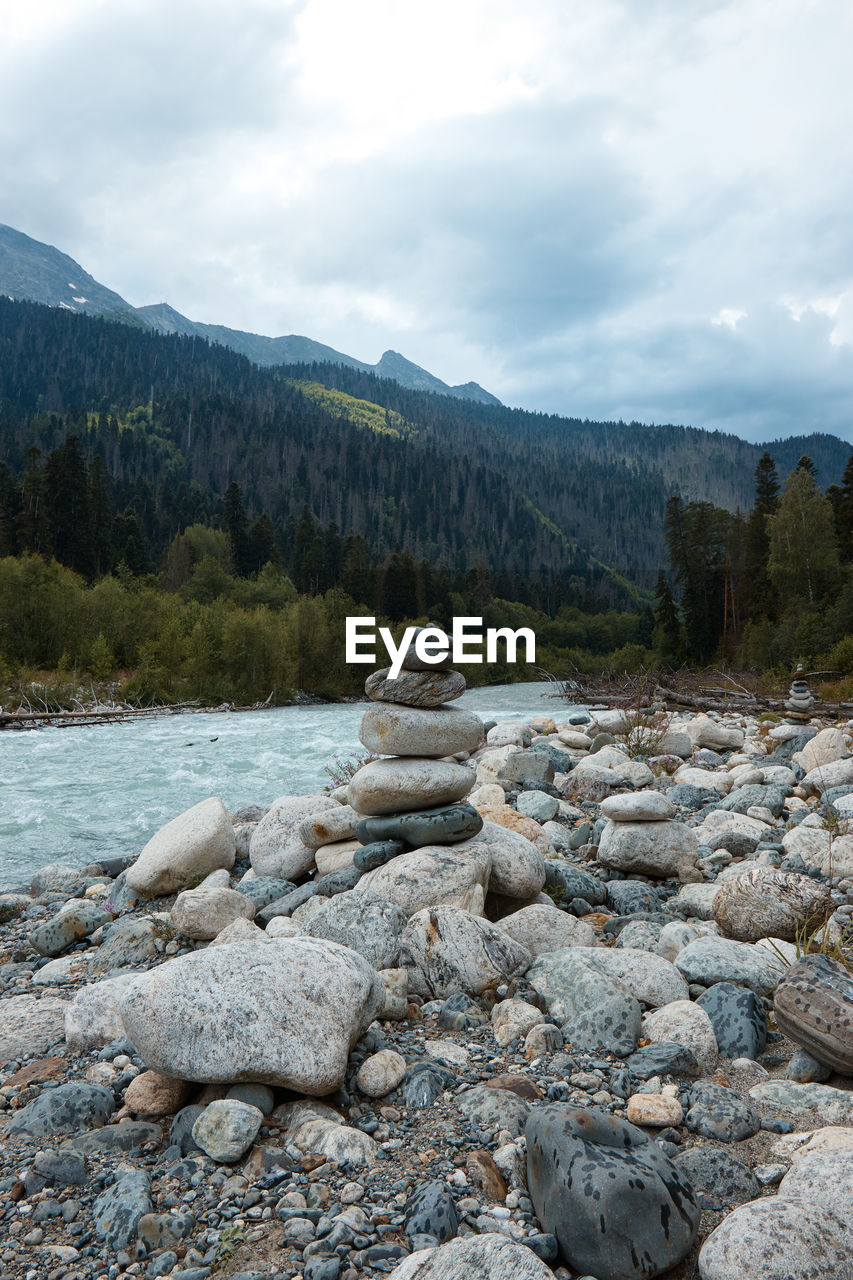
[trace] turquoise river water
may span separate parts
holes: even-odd
[[[266,805],[279,796],[321,790],[328,780],[324,768],[338,754],[360,750],[357,734],[364,703],[275,708],[258,712],[169,715],[94,727],[54,728],[0,732],[0,887],[24,883],[37,867],[56,860],[84,865],[101,857],[137,853],[156,830],[174,816],[206,797],[217,794],[230,811],[249,804]],[[457,703],[488,721],[537,714],[567,714],[568,704],[552,696],[555,687],[545,682],[469,689]]]

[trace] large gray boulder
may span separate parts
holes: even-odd
[[[399,905],[408,917],[426,907],[442,905],[454,906],[477,915],[483,914],[486,888],[492,868],[492,856],[488,847],[467,841],[453,846],[426,846],[398,856],[387,863],[364,875],[359,882],[359,890],[367,889]]]
[[[69,1001],[47,996],[40,998],[30,995],[17,995],[2,1001],[2,1017],[0,1021],[0,1067],[9,1061],[40,1056],[63,1039],[65,1014],[69,1006]]]
[[[372,966],[354,951],[327,940],[294,936],[270,943],[242,942],[210,948],[165,963],[131,983],[121,996],[120,1009],[126,1033],[148,1067],[171,1077],[211,1083],[249,1081],[278,1085],[316,1096],[335,1091],[343,1081],[350,1050],[382,1008],[385,1000],[384,984]]]
[[[544,953],[570,947],[595,947],[596,938],[592,928],[576,917],[548,903],[534,903],[498,920],[495,927],[507,934],[527,950],[534,958]]]
[[[171,912],[172,922],[179,933],[195,940],[211,940],[225,928],[240,919],[251,920],[255,913],[255,906],[247,896],[227,887],[203,887],[187,890],[178,895]]]
[[[691,942],[679,952],[674,961],[675,966],[684,976],[687,982],[710,986],[719,982],[730,982],[750,988],[758,995],[769,995],[776,987],[786,966],[783,960],[764,947],[713,936],[704,936]]]
[[[400,962],[408,971],[410,991],[435,999],[442,999],[458,992],[477,995],[492,985],[524,973],[530,963],[530,953],[491,923],[458,908],[444,906],[419,911],[410,918],[401,941]]]
[[[304,842],[300,834],[302,820],[321,816],[324,811],[337,809],[339,804],[328,795],[320,793],[306,796],[283,796],[274,801],[264,817],[256,826],[250,841],[250,856],[251,864],[258,876],[292,880],[305,875],[315,864],[315,849]]]
[[[833,910],[829,886],[818,882],[808,876],[762,867],[758,867],[722,884],[713,902],[713,917],[724,935],[743,942],[753,942],[767,936],[793,942],[805,931],[810,933],[824,923]]]
[[[439,1246],[417,1250],[397,1266],[390,1275],[389,1280],[463,1280],[520,1280],[553,1280],[553,1273],[528,1246],[517,1243],[498,1233],[484,1233],[457,1238]]]
[[[486,821],[478,834],[455,847],[459,850],[475,850],[486,849],[491,857],[491,869],[488,882],[488,891],[521,900],[533,898],[543,889],[546,876],[545,859],[542,853],[525,835],[497,823]]]
[[[697,869],[698,843],[693,830],[681,823],[653,821],[627,822],[610,820],[602,833],[599,845],[599,861],[603,866],[621,871],[665,878],[676,877],[684,881],[701,878]]]
[[[836,1211],[807,1197],[779,1197],[752,1200],[729,1213],[704,1242],[699,1254],[698,1264],[701,1280],[732,1280],[736,1277],[762,1280],[853,1280],[853,1245],[848,1224]]]
[[[121,974],[83,987],[76,992],[72,1001],[65,1006],[64,1029],[65,1039],[69,1052],[78,1053],[101,1047],[123,1037],[124,1030],[119,1008],[120,995],[138,975],[132,974]]]
[[[377,970],[392,968],[397,964],[401,938],[406,922],[406,915],[400,907],[368,889],[357,888],[328,899],[304,926],[308,935],[333,941],[350,948],[362,956]]]
[[[641,1005],[623,982],[586,963],[586,958],[593,949],[575,947],[542,954],[534,960],[526,974],[527,981],[543,996],[549,1013],[561,1023],[566,1040],[576,1049],[590,1051],[604,1049],[619,1056],[626,1056],[636,1048],[641,1026]]]
[[[236,854],[236,842],[232,824],[223,804],[218,798],[210,798],[199,803],[170,821],[148,841],[135,863],[126,872],[126,885],[146,897],[165,896],[191,886],[211,872],[221,868],[229,870],[233,867]]]

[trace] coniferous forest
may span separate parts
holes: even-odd
[[[0,298],[0,674],[5,687],[41,669],[118,680],[125,695],[143,698],[284,701],[302,690],[329,696],[357,692],[363,677],[343,662],[343,619],[350,613],[372,614],[393,624],[475,614],[488,626],[533,626],[538,638],[537,664],[559,675],[568,666],[722,662],[755,669],[783,668],[800,659],[846,675],[853,672],[853,470],[848,447],[834,437],[814,435],[758,447],[729,436],[686,428],[562,419],[416,391],[339,364],[258,369],[243,356],[197,338],[156,335],[122,324]],[[529,668],[469,670],[473,681],[532,674]]]

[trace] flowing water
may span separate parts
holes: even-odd
[[[277,708],[258,712],[169,715],[100,726],[0,732],[0,887],[24,883],[36,868],[56,860],[82,865],[104,857],[137,853],[159,826],[199,801],[217,794],[230,811],[249,804],[265,805],[284,794],[304,794],[322,789],[329,779],[323,768],[338,755],[361,750],[357,735],[364,704],[331,705]],[[466,707],[486,720],[568,712],[568,704],[552,696],[555,686],[545,682],[469,689],[455,705]]]

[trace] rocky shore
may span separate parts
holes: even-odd
[[[790,722],[729,716],[634,716],[605,708],[488,726],[453,704],[465,688],[459,672],[423,667],[412,650],[398,679],[372,675],[360,738],[377,755],[342,788],[230,813],[213,797],[176,816],[131,860],[43,868],[19,892],[0,895],[0,1280],[87,1280],[138,1277],[341,1280],[389,1274],[396,1280],[637,1280],[666,1273],[678,1280],[853,1280],[853,975],[848,968],[853,907],[853,742],[850,725],[815,722],[801,696]]]

